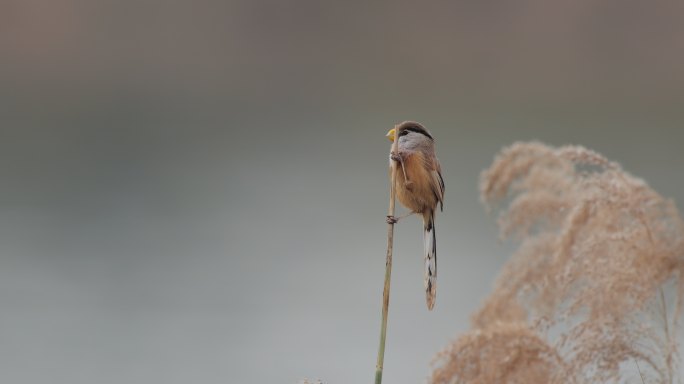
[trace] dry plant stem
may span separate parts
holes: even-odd
[[[667,354],[666,359],[667,373],[667,377],[668,383],[673,383],[672,363],[671,350],[669,343],[673,339],[670,334],[669,330],[668,321],[667,306],[662,285],[659,289],[661,309],[662,311],[661,315],[663,319],[663,327],[665,335],[665,338],[668,342]]]
[[[636,359],[634,359],[634,361],[637,367],[638,372],[640,376],[642,383],[643,384],[645,384],[645,381],[643,375]]]
[[[388,222],[387,246],[385,279],[384,280],[383,298],[382,317],[380,339],[376,367],[375,384],[381,384],[382,380],[386,334],[389,300],[391,275],[393,248],[393,244],[394,224]],[[396,184],[398,167],[396,161],[391,161],[391,174],[390,197],[388,215],[393,217],[395,211],[396,189]],[[393,144],[392,149],[393,153],[398,153],[398,136]]]

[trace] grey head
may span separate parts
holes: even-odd
[[[434,146],[434,140],[431,134],[424,126],[417,122],[411,121],[405,121],[396,128],[396,134],[399,141],[398,145],[401,150],[431,150]]]

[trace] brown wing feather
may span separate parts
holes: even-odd
[[[435,196],[440,204],[441,211],[443,207],[444,194],[445,188],[443,179],[441,173],[441,167],[439,162],[436,157],[432,156],[431,166],[430,181],[431,187]]]

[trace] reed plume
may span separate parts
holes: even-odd
[[[579,383],[610,383],[617,382],[674,383],[681,378],[678,372],[677,332],[684,298],[684,224],[673,202],[662,197],[641,180],[625,172],[620,166],[597,153],[578,146],[550,147],[537,142],[516,143],[504,149],[481,175],[481,200],[488,209],[499,209],[500,237],[519,243],[518,249],[507,262],[496,281],[492,292],[472,318],[472,330],[454,341],[436,356],[430,382],[435,383]]]

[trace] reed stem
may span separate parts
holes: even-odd
[[[380,341],[377,359],[375,379],[375,384],[381,384],[382,380],[384,358],[386,335],[389,302],[391,274],[392,264],[393,246],[394,224],[388,223],[386,266],[383,294],[382,319],[380,337]],[[396,194],[396,185],[398,166],[395,161],[391,161],[391,176],[390,195],[388,215],[394,217]],[[392,146],[392,151],[398,154],[398,136],[396,136]]]

